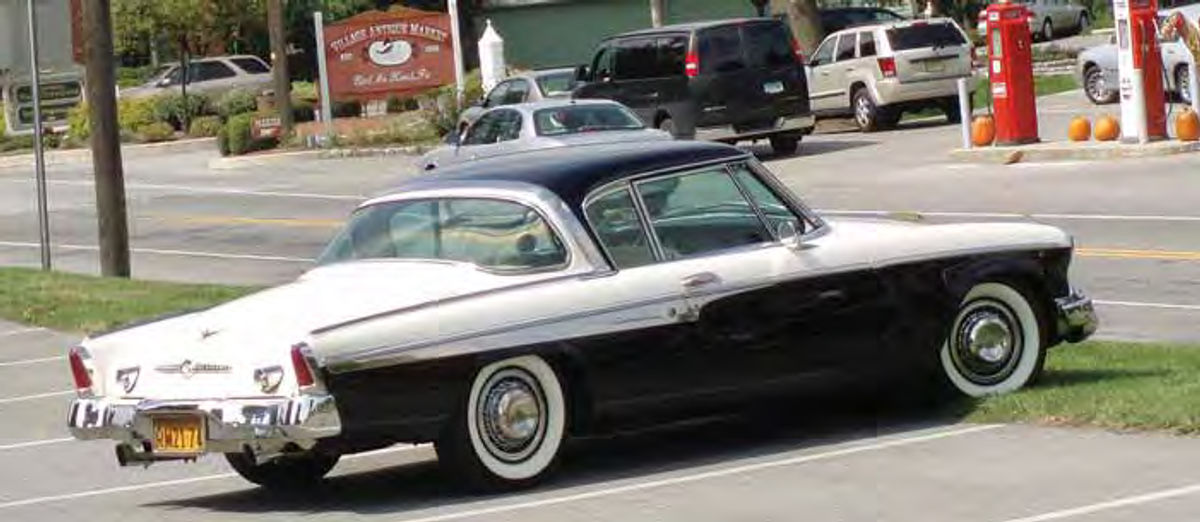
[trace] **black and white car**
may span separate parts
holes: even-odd
[[[222,453],[247,480],[274,487],[318,480],[344,455],[404,442],[434,442],[441,464],[473,485],[510,487],[529,484],[547,474],[568,437],[693,416],[777,394],[880,386],[888,375],[916,376],[973,397],[1015,391],[1038,377],[1048,347],[1089,336],[1098,324],[1089,300],[1072,287],[1067,276],[1073,245],[1069,235],[1051,226],[1018,223],[929,225],[869,220],[826,221],[809,210],[751,155],[728,145],[666,140],[654,143],[583,146],[473,162],[420,178],[361,205],[310,272],[291,283],[209,309],[87,339],[69,357],[78,393],[68,416],[71,432],[80,439],[114,439],[120,463],[132,465]]]

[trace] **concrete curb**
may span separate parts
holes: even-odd
[[[216,151],[215,138],[199,138],[149,144],[123,145],[121,149],[123,158],[134,158],[185,152]],[[92,158],[90,149],[86,148],[63,150],[47,150],[44,157],[47,165],[60,165],[86,163],[90,163]],[[22,154],[9,156],[0,156],[0,168],[20,167],[25,166],[32,167],[34,163],[34,154]]]
[[[208,163],[208,168],[212,170],[229,170],[299,160],[335,159],[344,158],[391,156],[415,157],[425,152],[429,148],[418,146],[404,146],[402,147],[342,148],[323,150],[307,150],[267,153],[213,158]]]
[[[1144,145],[1113,142],[1096,142],[1082,143],[1054,142],[1017,146],[1000,146],[953,150],[950,154],[951,158],[962,162],[1000,164],[1008,164],[1020,162],[1043,162],[1156,157],[1200,151],[1200,142],[1159,141]]]

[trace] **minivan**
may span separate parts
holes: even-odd
[[[668,132],[678,138],[711,140],[731,143],[768,139],[777,154],[794,154],[801,137],[814,129],[814,119],[810,111],[807,83],[802,58],[788,29],[781,20],[763,18],[714,21],[674,25],[626,33],[605,39],[597,47],[589,64],[579,67],[573,97],[613,99],[633,109],[646,124]]]

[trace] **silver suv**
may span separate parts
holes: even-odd
[[[245,89],[253,91],[260,91],[272,88],[273,78],[270,65],[256,56],[248,55],[228,56],[197,58],[189,61],[187,86],[189,93],[199,93],[215,95],[236,89]],[[151,80],[144,85],[120,90],[120,96],[124,98],[134,98],[181,92],[182,69],[178,63],[165,64]]]
[[[950,122],[961,120],[957,99],[956,79],[972,76],[972,51],[966,35],[958,25],[946,17],[854,27],[833,33],[821,43],[807,65],[810,102],[813,112],[819,117],[852,115],[861,130],[868,132],[895,126],[903,112],[933,107],[942,110]],[[972,91],[975,87],[973,79],[969,84]]]

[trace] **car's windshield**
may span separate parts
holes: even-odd
[[[574,71],[564,71],[564,72],[540,75],[536,77],[536,83],[543,94],[548,97],[556,97],[569,95],[574,85]]]
[[[318,260],[318,264],[367,259],[421,259],[446,260],[470,263],[488,269],[506,271],[524,271],[562,265],[568,259],[564,245],[539,213],[530,207],[510,201],[476,198],[447,198],[412,200],[377,204],[358,210]]]
[[[585,132],[612,130],[635,130],[645,128],[640,120],[625,108],[612,104],[588,104],[584,105],[567,105],[539,110],[534,113],[535,128],[538,136],[554,136]]]
[[[897,51],[928,47],[940,47],[964,45],[966,42],[961,32],[955,27],[949,23],[919,23],[908,26],[889,29],[887,33],[892,49]]]

